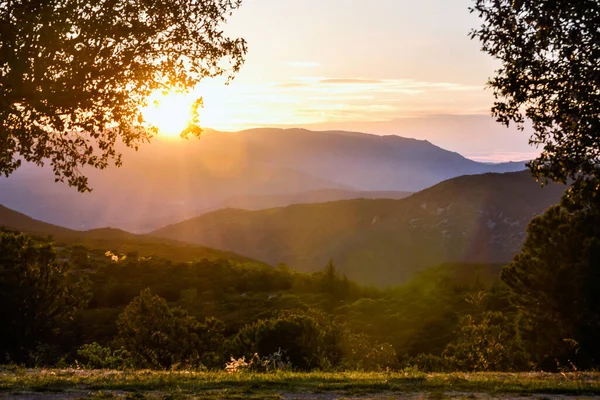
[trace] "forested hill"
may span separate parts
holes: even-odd
[[[0,229],[7,229],[26,233],[31,235],[45,238],[49,236],[58,243],[62,243],[70,245],[81,245],[93,249],[102,249],[124,254],[135,252],[141,256],[156,256],[175,261],[188,261],[205,259],[210,260],[216,260],[227,259],[247,263],[264,264],[255,260],[234,253],[167,239],[157,238],[141,235],[136,235],[117,229],[107,228],[84,231],[77,231],[39,221],[0,205]]]
[[[74,235],[76,231],[40,221],[39,221],[21,213],[0,205],[0,227],[8,228],[24,232],[47,236],[49,235],[54,236],[69,236]]]
[[[332,258],[337,267],[350,278],[362,283],[389,285],[405,281],[417,270],[444,262],[458,261],[500,263],[510,261],[524,240],[527,223],[559,200],[565,186],[552,184],[543,188],[525,172],[513,173],[464,176],[446,181],[401,200],[367,199],[296,205],[257,211],[226,209],[211,213],[157,230],[151,235],[195,243],[236,252],[273,264],[285,263],[298,270],[309,271],[319,269]]]

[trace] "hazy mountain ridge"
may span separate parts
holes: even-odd
[[[413,192],[395,191],[354,191],[338,189],[322,189],[287,195],[255,196],[235,196],[221,203],[218,208],[235,208],[251,210],[257,210],[269,208],[280,207],[295,204],[316,203],[352,199],[399,199],[407,197]]]
[[[476,162],[422,140],[339,131],[314,132],[302,129],[279,129],[271,128],[229,133],[206,131],[200,140],[158,140],[141,148],[139,152],[124,150],[124,166],[103,171],[85,170],[94,189],[92,193],[80,194],[64,185],[55,183],[51,171],[25,166],[7,179],[0,179],[0,203],[40,220],[75,229],[85,229],[113,226],[137,232],[145,232],[224,206],[230,198],[258,196],[285,196],[321,190],[362,191],[415,191],[459,175],[523,169],[521,164],[488,164]],[[251,208],[263,208],[283,204],[270,201],[252,204]],[[344,196],[322,200],[338,200],[348,197]]]
[[[197,216],[206,213],[226,208],[233,208],[249,210],[257,210],[269,208],[280,207],[295,204],[316,203],[348,199],[358,199],[362,198],[371,199],[383,198],[396,199],[404,198],[412,194],[411,192],[391,191],[357,191],[338,189],[322,189],[292,194],[276,195],[264,195],[234,196],[224,201],[206,209],[200,210],[194,215],[176,215],[155,219],[148,219],[139,221],[121,222],[120,225],[123,229],[132,231],[138,233],[147,233],[152,231],[159,227],[183,221]]]
[[[215,260],[229,259],[238,262],[260,263],[255,260],[234,253],[167,239],[160,239],[142,235],[136,235],[119,229],[109,228],[104,228],[85,231],[77,231],[36,220],[28,216],[0,205],[0,228],[18,231],[40,237],[51,237],[59,243],[64,243],[70,245],[81,245],[94,249],[112,250],[125,254],[131,252],[137,253],[141,256],[159,256],[175,261],[190,261],[202,259]]]
[[[334,131],[312,131],[297,128],[284,130],[271,128],[272,129],[257,129],[225,134],[231,148],[242,148],[262,159],[281,165],[287,165],[304,172],[362,190],[385,190],[414,191],[421,190],[443,180],[462,175],[490,172],[510,172],[525,169],[521,163],[486,164],[467,159],[458,153],[442,149],[428,141],[402,137],[394,135],[380,136],[356,132]]]
[[[299,270],[312,270],[320,268],[331,258],[341,270],[351,278],[364,283],[391,284],[403,281],[419,269],[444,262],[459,261],[499,263],[510,261],[524,240],[527,223],[550,206],[558,202],[564,190],[564,186],[552,185],[542,188],[525,172],[519,173],[487,174],[454,178],[400,200],[348,200],[315,204],[303,204],[257,211],[229,209],[221,210],[157,230],[153,235],[196,243],[237,252],[273,264],[284,262]]]

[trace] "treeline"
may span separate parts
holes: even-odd
[[[463,316],[509,307],[497,281],[498,267],[479,265],[445,265],[425,271],[404,287],[388,289],[361,286],[341,276],[331,263],[321,271],[310,274],[296,272],[283,265],[276,268],[223,261],[215,262],[174,263],[168,260],[87,250],[82,247],[58,247],[17,234],[3,233],[0,239],[0,264],[3,270],[1,299],[6,322],[3,337],[12,338],[2,343],[3,362],[47,365],[79,363],[88,367],[185,368],[223,368],[232,358],[249,360],[280,354],[281,361],[298,369],[361,369],[376,370],[400,367],[414,361],[421,354],[441,355],[454,338]],[[480,296],[478,303],[468,300]]]
[[[331,263],[315,274],[298,273],[283,265],[275,268],[224,261],[175,263],[168,260],[88,250],[82,247],[62,247],[10,232],[0,233],[0,305],[2,312],[0,355],[2,362],[32,365],[79,365],[91,368],[140,368],[253,369],[290,368],[301,370],[379,370],[415,367],[425,371],[560,370],[598,367],[599,300],[600,214],[590,207],[574,209],[563,203],[532,222],[522,253],[508,266],[449,264],[424,270],[403,286],[384,289],[361,286],[343,277]]]

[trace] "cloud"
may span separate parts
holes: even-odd
[[[266,126],[284,124],[298,125],[333,122],[348,123],[359,121],[389,121],[399,118],[407,118],[438,114],[462,115],[467,114],[489,114],[489,108],[493,102],[492,93],[483,90],[483,86],[475,86],[452,82],[433,82],[408,79],[371,79],[362,77],[352,78],[305,73],[296,75],[283,80],[274,80],[268,83],[255,83],[235,81],[229,86],[214,87],[213,92],[205,93],[205,122],[219,129],[239,129],[254,126]],[[315,63],[298,63],[303,65]]]
[[[272,87],[275,88],[290,89],[303,88],[309,86],[309,84],[300,82],[289,82],[285,83],[281,83],[273,84]]]
[[[516,162],[521,162],[531,160],[539,156],[541,151],[530,151],[528,152],[494,152],[482,154],[467,154],[467,157],[473,160],[481,162],[485,162],[494,163],[511,161]]]
[[[331,78],[329,79],[323,79],[319,81],[320,83],[325,84],[377,84],[383,82],[379,80],[367,79],[345,79]]]
[[[314,68],[319,67],[322,65],[321,64],[317,62],[297,61],[289,61],[284,63],[284,65],[301,68]]]

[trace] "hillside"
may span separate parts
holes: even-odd
[[[284,262],[298,270],[309,271],[323,267],[330,258],[350,278],[360,282],[387,285],[404,281],[417,270],[443,262],[461,261],[495,263],[508,262],[518,250],[524,238],[526,225],[532,218],[559,201],[564,186],[550,185],[542,188],[525,172],[501,174],[486,174],[453,178],[401,200],[366,199],[295,205],[258,211],[231,209],[221,210],[157,230],[152,235],[229,250],[273,264]]]
[[[234,253],[167,239],[156,238],[140,235],[136,235],[117,229],[108,228],[85,231],[77,231],[39,221],[0,205],[0,228],[20,231],[34,236],[43,237],[51,236],[56,242],[71,245],[82,245],[92,249],[98,249],[109,250],[125,254],[131,252],[136,252],[141,256],[155,256],[175,261],[190,261],[200,259],[216,260],[225,259],[230,259],[235,261],[257,263],[257,261]]]
[[[396,199],[404,198],[410,195],[410,192],[393,191],[361,191],[337,189],[322,189],[298,193],[279,195],[263,195],[235,196],[213,206],[200,210],[194,215],[173,215],[169,217],[149,218],[143,220],[133,221],[125,221],[119,224],[122,229],[136,233],[147,233],[152,231],[159,227],[178,222],[206,213],[226,208],[235,208],[249,210],[258,210],[276,207],[281,207],[294,204],[315,203],[348,199],[358,199],[362,198],[371,199],[383,198]]]
[[[423,189],[446,179],[467,174],[522,170],[523,163],[488,164],[476,162],[422,140],[339,131],[318,132],[301,129],[255,129],[230,133],[206,131],[199,140],[155,140],[136,152],[125,148],[123,166],[102,171],[85,169],[94,191],[82,194],[62,184],[56,184],[51,171],[26,164],[7,179],[0,177],[0,204],[46,222],[79,230],[111,226],[139,233],[151,231],[167,224],[178,222],[221,207],[233,198],[248,198],[252,209],[290,204],[284,197],[294,197],[298,194],[326,190],[341,195],[319,200],[345,200],[347,191],[414,191]],[[256,201],[279,196],[275,203]]]
[[[220,204],[218,208],[236,208],[250,210],[257,210],[277,207],[281,207],[294,204],[316,203],[352,199],[401,199],[407,197],[412,194],[411,192],[397,191],[356,191],[336,189],[321,189],[307,192],[284,195],[258,196],[236,196],[229,199]]]
[[[12,229],[23,232],[46,236],[70,236],[78,233],[75,231],[55,225],[36,220],[26,215],[8,208],[0,205],[0,228],[5,228]]]

